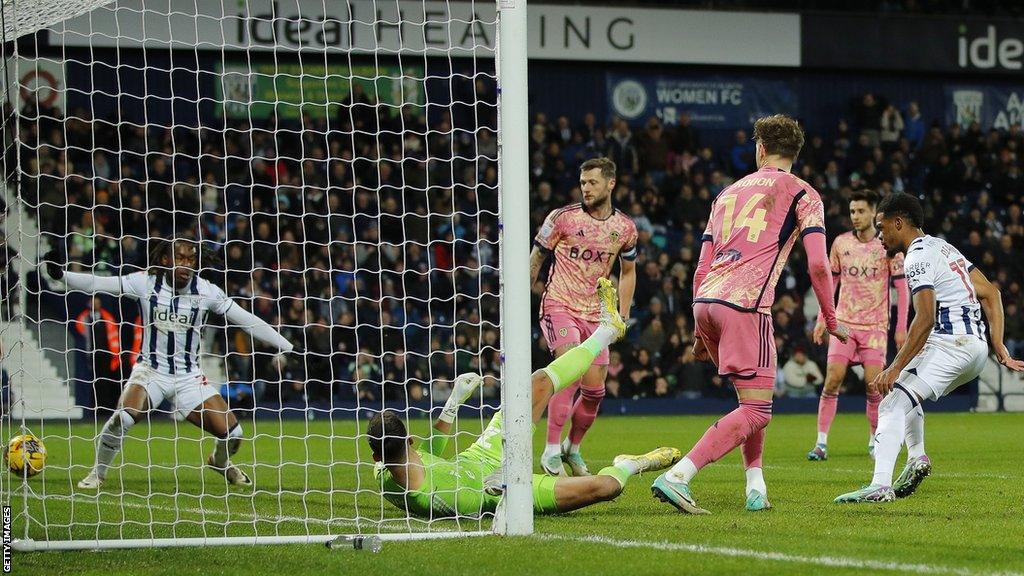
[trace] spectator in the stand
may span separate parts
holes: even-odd
[[[902,115],[894,105],[889,104],[882,113],[880,125],[880,138],[882,149],[886,152],[890,153],[897,148],[898,142],[905,127]]]
[[[808,358],[805,350],[801,345],[794,348],[792,357],[787,361],[782,370],[785,384],[784,395],[801,398],[816,398],[816,387],[823,383],[824,379],[820,369],[814,361]]]
[[[873,93],[867,93],[862,96],[854,107],[854,114],[855,122],[859,130],[859,134],[867,137],[869,146],[874,147],[880,144],[881,126],[883,111],[886,107]]]
[[[730,174],[735,177],[741,177],[751,172],[755,154],[755,144],[749,140],[746,130],[736,130],[734,143],[729,152],[730,166]]]
[[[682,112],[679,117],[679,122],[674,131],[674,141],[673,150],[679,153],[688,152],[694,155],[698,149],[699,143],[697,132],[692,125],[691,115],[687,112]]]
[[[1014,355],[1024,352],[1024,321],[1020,316],[1021,309],[1016,301],[1011,300],[1005,304],[1005,314],[1004,331],[1007,337],[1006,341],[1007,349]]]
[[[75,317],[73,328],[82,337],[89,368],[85,377],[90,384],[93,390],[97,418],[109,418],[116,408],[121,392],[121,348],[120,327],[115,316],[104,306],[100,296],[95,296],[90,301],[90,305]]]
[[[659,376],[655,381],[652,397],[665,399],[674,397],[675,395],[667,377]]]
[[[629,372],[627,379],[628,383],[628,387],[624,390],[624,396],[642,395],[644,391],[651,390],[656,379],[660,374],[660,368],[654,363],[651,355],[646,349],[640,348],[635,355],[633,365]]]
[[[637,346],[651,355],[656,355],[661,351],[666,342],[667,337],[660,317],[653,317],[649,322],[642,332],[637,342]],[[657,301],[656,297],[653,301]]]
[[[641,172],[650,176],[654,184],[660,186],[665,179],[671,143],[670,138],[665,132],[662,124],[657,117],[651,116],[648,120],[645,130],[637,136],[637,151],[639,155]]]
[[[911,149],[917,149],[923,141],[926,131],[925,123],[917,102],[910,102],[908,105],[905,120],[905,128],[904,135],[910,145]]]
[[[945,138],[940,127],[936,125],[930,128],[924,138],[918,152],[918,156],[925,164],[935,164],[941,156],[948,154]]]
[[[615,163],[618,169],[618,177],[622,179],[636,174],[640,171],[639,157],[632,133],[627,122],[620,118],[615,121],[614,130],[609,138],[607,154]]]

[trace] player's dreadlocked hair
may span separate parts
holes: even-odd
[[[367,430],[367,437],[374,457],[383,463],[400,463],[405,461],[408,442],[408,434],[404,424],[395,411],[385,410],[374,415],[370,420]]]
[[[196,254],[197,264],[197,272],[206,271],[212,269],[219,269],[223,267],[223,262],[219,255],[205,244],[196,240],[185,238],[172,239],[158,238],[150,238],[147,269],[149,274],[162,274],[167,272],[171,269],[163,264],[165,257],[168,262],[173,263],[175,247],[183,244],[192,247]]]

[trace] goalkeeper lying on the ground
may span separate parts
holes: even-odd
[[[477,374],[463,374],[456,379],[452,394],[434,425],[435,432],[422,451],[412,447],[413,442],[397,412],[385,411],[374,415],[369,424],[367,433],[383,495],[389,502],[415,515],[431,518],[478,515],[495,511],[500,499],[502,455],[502,412],[496,413],[481,436],[468,448],[449,460],[442,457],[458,408],[483,381]],[[537,474],[533,475],[533,495],[534,511],[540,514],[570,511],[614,498],[622,492],[629,478],[640,473],[668,468],[681,458],[680,450],[673,448],[659,448],[641,456],[621,455],[614,459],[614,464],[601,470],[595,476],[577,477],[557,477]],[[617,311],[618,299],[610,282],[603,278],[597,285],[602,304],[601,325],[591,337],[532,376],[534,424],[540,419],[551,395],[578,380],[591,364],[600,351],[623,335],[625,326]]]

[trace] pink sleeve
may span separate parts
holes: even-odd
[[[810,276],[814,292],[819,302],[821,311],[820,315],[829,331],[835,330],[838,326],[836,317],[833,286],[830,263],[826,253],[826,241],[824,233],[811,232],[802,236],[802,241],[807,257],[808,272]]]
[[[907,280],[903,275],[894,279],[894,283],[897,293],[897,309],[896,332],[906,332],[908,325],[909,303],[910,297]]]
[[[705,239],[702,243],[701,249],[696,270],[694,274],[693,285],[693,295],[695,299],[699,291],[699,287],[710,268],[713,250],[713,242],[709,239]]]

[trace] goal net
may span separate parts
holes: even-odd
[[[10,506],[22,549],[326,541],[340,534],[380,534],[385,540],[532,531],[529,486],[529,385],[526,204],[525,133],[525,49],[518,45],[507,63],[498,57],[505,13],[525,33],[525,3],[419,1],[231,0],[3,0],[3,261],[2,296],[3,440],[24,432],[40,437],[48,453],[44,470],[31,477],[1,474],[3,505]],[[490,507],[450,514],[413,515],[396,505],[406,494],[382,494],[367,433],[368,420],[385,409],[395,411],[419,447],[438,434],[430,425],[448,398],[456,375],[484,374],[484,384],[461,408],[445,457],[474,442],[496,410],[503,409],[508,515],[499,526]],[[165,311],[152,280],[140,295],[116,281],[117,289],[66,289],[43,273],[46,260],[94,277],[142,276],[165,262],[154,247],[174,237],[198,241],[198,276],[284,336],[297,350],[285,355],[219,314],[188,308],[199,281],[170,288]],[[196,390],[213,390],[226,402],[242,429],[242,441],[229,460],[253,485],[233,485],[207,463],[217,448],[215,436],[199,428]],[[145,395],[98,490],[78,486],[92,472],[108,420],[119,419],[118,400],[140,370],[158,366]],[[499,97],[499,69],[521,85]]]

